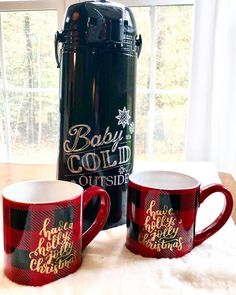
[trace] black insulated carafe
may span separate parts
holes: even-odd
[[[101,186],[109,193],[111,200],[111,210],[105,228],[111,227],[125,223],[128,175],[132,172],[134,153],[135,112],[135,95],[136,61],[141,49],[141,36],[137,36],[135,21],[131,9],[117,3],[106,1],[88,1],[72,5],[66,11],[62,32],[57,32],[55,40],[55,51],[57,63],[60,68],[60,128],[58,170],[58,179],[74,182],[80,185],[85,189],[93,185]],[[84,213],[85,228],[89,226],[94,220],[96,213],[95,209],[99,207],[99,201],[95,200],[88,205]]]

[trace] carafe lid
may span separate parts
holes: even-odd
[[[60,64],[58,52],[58,43],[61,42],[63,50],[75,50],[81,47],[87,46],[116,49],[139,55],[141,50],[142,44],[141,36],[137,37],[136,23],[132,11],[127,7],[118,3],[105,0],[96,1],[92,1],[87,1],[74,4],[68,7],[65,14],[63,26],[61,33],[57,32],[55,36],[55,54],[58,67],[60,67]]]
[[[69,6],[65,14],[64,22],[62,31],[65,42],[71,42],[71,33],[73,33],[73,41],[79,45],[86,44],[101,45],[107,43],[113,43],[121,44],[126,43],[131,45],[131,41],[137,36],[136,26],[133,14],[129,8],[117,3],[104,0],[99,1],[88,1],[82,2]]]

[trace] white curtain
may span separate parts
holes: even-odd
[[[192,55],[192,63],[190,85],[190,94],[189,109],[187,125],[186,148],[185,152],[186,160],[211,161],[216,164],[219,171],[224,171],[236,175],[236,0],[196,0]]]

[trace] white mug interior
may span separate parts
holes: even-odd
[[[65,181],[55,180],[39,180],[37,181],[28,181],[16,183],[8,186],[3,190],[2,195],[5,199],[12,201],[23,203],[32,204],[37,204],[59,202],[68,200],[73,199],[82,194],[83,188],[77,184]]]
[[[128,179],[133,183],[138,185],[141,186],[149,188],[167,190],[174,190],[191,189],[200,186],[200,182],[191,176],[180,173],[169,171],[161,171],[152,170],[148,171],[143,171],[131,174]]]

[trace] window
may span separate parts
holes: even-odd
[[[6,1],[0,3],[0,113],[0,161],[4,160],[16,162],[55,162],[56,158],[58,121],[58,71],[56,67],[54,55],[54,33],[57,29],[58,7],[54,5],[53,1]]]
[[[137,68],[137,97],[136,120],[136,159],[149,159],[161,161],[178,160],[183,159],[186,115],[188,96],[189,74],[189,68],[191,44],[192,27],[193,9],[192,5],[161,5],[157,6],[133,7],[133,10],[137,24],[138,30],[142,35],[143,39],[143,46]]]
[[[40,0],[42,1],[0,1],[0,161],[55,163],[57,155],[58,115],[58,70],[55,63],[53,38],[58,26],[58,18],[61,25],[64,6],[64,1]],[[136,148],[135,155],[136,159],[175,160],[183,158],[186,110],[188,95],[188,83],[193,11],[193,1],[181,0],[125,0],[119,1],[126,5],[131,5],[137,22],[138,32],[142,34],[143,40],[143,47],[138,63],[137,73],[136,122]],[[74,1],[66,1],[67,5]]]

